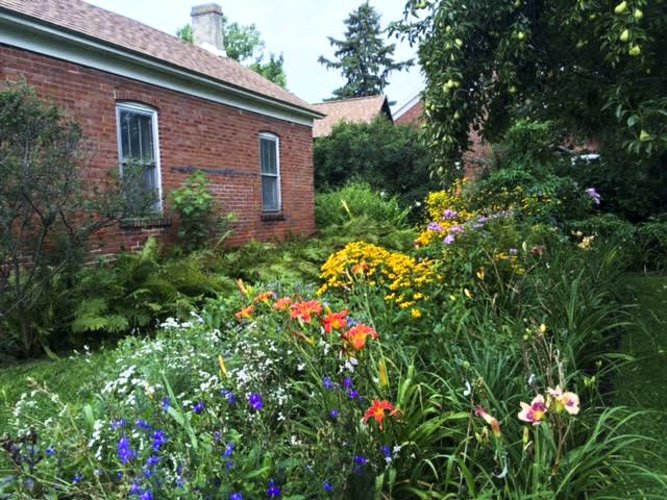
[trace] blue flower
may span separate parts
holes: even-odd
[[[386,463],[389,464],[392,462],[392,451],[390,447],[386,446],[382,446],[381,448],[381,452],[385,458]]]
[[[165,396],[164,398],[163,396],[161,403],[161,407],[164,412],[166,412],[169,410],[170,406],[170,402],[169,398]]]
[[[361,455],[359,455],[354,457],[354,462],[356,465],[360,465],[362,466],[368,463],[368,459],[365,457]]]
[[[232,442],[231,442],[226,445],[225,450],[223,456],[228,458],[232,456],[235,448],[235,444]]]
[[[323,488],[327,493],[331,493],[334,491],[334,487],[333,486],[329,481],[325,481],[323,484]]]
[[[144,468],[143,473],[144,477],[147,479],[151,479],[153,475],[153,470],[149,468]]]
[[[84,478],[84,477],[82,474],[78,473],[73,477],[72,484],[76,485],[80,483]]]
[[[354,384],[352,378],[348,378],[345,378],[343,384],[346,389],[352,389]]]
[[[256,393],[252,393],[248,398],[248,401],[252,409],[256,411],[261,411],[264,407],[264,403],[260,394]]]
[[[56,454],[56,450],[53,446],[49,447],[44,451],[46,451],[46,455],[50,457],[54,456]]]
[[[357,390],[351,389],[349,390],[348,390],[347,394],[350,399],[355,399],[359,397],[359,394]]]
[[[276,485],[275,480],[273,480],[273,479],[269,481],[269,486],[267,490],[267,496],[270,498],[277,498],[281,497],[281,492],[280,488]]]
[[[114,420],[113,420],[111,425],[113,430],[117,430],[126,426],[128,422],[124,419],[116,419]]]
[[[154,498],[153,494],[152,494],[151,490],[147,490],[140,496],[140,500],[153,500]]]
[[[124,435],[119,441],[117,447],[118,454],[121,464],[126,465],[136,457],[134,452],[131,448],[129,439]]]
[[[230,405],[233,405],[237,403],[237,399],[235,395],[232,391],[224,389],[221,390],[221,395],[225,398]]]
[[[124,477],[124,473],[121,471],[116,474],[116,477],[118,481],[122,481]]]
[[[335,385],[332,381],[330,377],[324,377],[323,382],[323,387],[327,390],[333,390],[335,389]]]
[[[146,462],[146,467],[151,468],[155,467],[155,466],[159,465],[160,459],[160,457],[153,455],[151,456],[150,456]]]
[[[339,416],[340,415],[338,410],[336,409],[332,409],[329,413],[330,418],[333,420],[337,420]]]
[[[206,407],[204,402],[202,401],[200,401],[194,405],[193,408],[193,412],[198,415],[202,413]]]
[[[243,496],[241,492],[234,492],[236,493],[232,493],[229,497],[229,500],[243,500],[244,497]]]
[[[232,460],[229,460],[226,464],[226,468],[229,472],[230,471],[234,468],[235,464],[236,463]]]
[[[134,496],[140,495],[143,493],[143,489],[141,488],[140,483],[135,481],[132,484],[129,491],[129,495]]]
[[[146,420],[142,419],[138,419],[135,424],[136,428],[141,429],[139,430],[149,431],[151,430],[151,426]]]
[[[158,452],[161,448],[167,441],[166,434],[162,431],[158,430],[153,433],[153,442],[152,446],[154,451]]]

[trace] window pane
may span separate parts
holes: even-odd
[[[277,143],[275,140],[262,138],[260,140],[260,152],[262,173],[277,174],[277,159],[276,155]]]
[[[262,176],[262,208],[266,211],[280,211],[279,200],[279,183],[278,177]]]
[[[160,210],[158,176],[155,158],[155,146],[153,132],[153,115],[120,107],[119,114],[120,155],[122,164],[123,188],[125,193],[127,216],[136,216]]]

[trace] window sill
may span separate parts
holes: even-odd
[[[139,217],[123,219],[120,222],[121,229],[137,229],[167,227],[171,226],[173,220],[169,217],[165,217],[158,215],[153,216]]]
[[[263,212],[261,215],[261,219],[263,222],[282,221],[286,220],[284,213],[280,212]]]

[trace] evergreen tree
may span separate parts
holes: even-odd
[[[372,6],[367,1],[349,15],[345,22],[347,29],[344,40],[337,40],[332,37],[328,37],[330,44],[338,49],[333,54],[338,60],[330,60],[322,56],[317,60],[328,68],[339,69],[347,81],[345,85],[333,91],[333,95],[338,98],[362,97],[381,94],[388,83],[389,74],[394,71],[400,71],[412,65],[412,60],[397,62],[392,58],[395,48],[395,44],[385,44],[382,37],[383,31],[380,25],[380,16]]]

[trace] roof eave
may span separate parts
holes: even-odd
[[[100,64],[86,64],[80,60],[86,55],[79,53],[81,49],[95,53],[110,60],[118,60],[182,80],[193,80],[209,87],[217,93],[222,92],[243,101],[250,101],[261,107],[266,107],[286,114],[301,118],[301,120],[290,120],[286,116],[282,119],[312,126],[312,120],[324,117],[322,113],[258,93],[167,62],[88,35],[11,10],[0,6],[0,26],[5,25],[0,31],[0,43],[26,49],[35,52],[57,57],[53,52],[65,52],[67,48],[79,48],[77,60],[71,61],[82,65],[117,73],[107,68],[99,68],[106,62],[98,58],[95,60]],[[43,51],[37,46],[49,41],[65,42],[57,50]],[[31,31],[36,37],[16,36],[12,37],[12,30],[7,28],[13,26]],[[147,81],[136,77],[134,78],[149,84],[161,86],[154,81]],[[249,110],[262,113],[260,108]],[[237,106],[247,110],[247,106]],[[71,60],[65,56],[60,58]],[[228,104],[234,106],[230,101]]]

